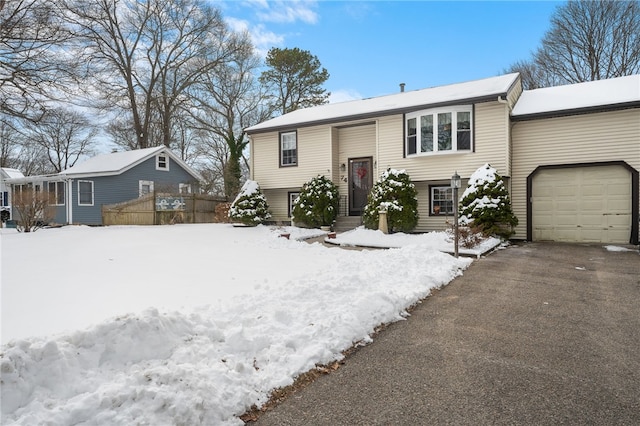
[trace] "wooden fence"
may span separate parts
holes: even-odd
[[[146,195],[140,198],[116,204],[102,206],[102,225],[152,225],[182,223],[211,223],[216,222],[216,206],[227,201],[222,197],[200,194],[177,194],[157,193]]]

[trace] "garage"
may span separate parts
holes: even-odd
[[[624,244],[629,243],[632,230],[632,174],[629,169],[619,164],[609,165],[551,168],[542,167],[537,169],[531,180],[531,236],[534,241],[593,242],[600,243],[615,243]]]

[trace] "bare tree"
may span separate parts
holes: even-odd
[[[151,147],[150,134],[157,118],[162,136],[161,143],[170,146],[172,122],[178,110],[188,101],[186,94],[189,88],[199,81],[199,77],[229,59],[239,50],[247,49],[247,42],[228,30],[218,10],[203,2],[195,0],[151,0],[143,2],[128,0],[98,0],[91,2],[80,0],[67,0],[67,5],[73,24],[85,45],[86,63],[90,65],[94,79],[93,84],[104,96],[105,108],[116,108],[125,112],[130,119],[136,140],[135,148]]]
[[[245,170],[248,169],[248,162],[244,154],[249,142],[244,130],[245,128],[269,118],[273,112],[266,101],[267,95],[264,87],[258,84],[255,74],[260,65],[260,59],[251,52],[247,52],[243,55],[239,55],[231,62],[212,69],[205,77],[197,92],[193,97],[196,104],[192,111],[195,120],[208,137],[203,137],[201,150],[221,172],[224,183],[224,194],[228,197],[234,197],[240,190],[243,173],[243,161]]]
[[[73,64],[73,55],[65,55],[64,43],[69,40],[70,35],[63,26],[57,0],[0,0],[0,113],[32,120],[38,120],[46,108],[47,101],[54,95],[54,91],[63,91],[68,84],[72,75],[70,68]]]
[[[17,227],[18,231],[27,233],[32,232],[46,225],[53,219],[55,212],[52,206],[55,201],[52,194],[47,191],[36,190],[31,186],[24,186],[15,187],[12,197],[12,207],[17,213],[18,225]]]
[[[526,88],[544,87],[550,85],[567,84],[611,78],[640,73],[640,4],[637,0],[619,1],[593,0],[595,1],[570,1],[557,9],[551,21],[551,28],[544,36],[541,47],[535,52],[531,61],[523,63],[529,65],[524,69],[530,73],[522,75]],[[511,69],[519,71],[517,62]]]
[[[81,157],[93,155],[93,147],[97,130],[84,115],[77,111],[60,108],[48,110],[38,123],[28,123],[25,127],[25,137],[33,144],[40,146],[47,157],[54,172],[60,172],[74,165]]]

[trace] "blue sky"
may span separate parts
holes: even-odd
[[[270,1],[265,0],[235,1],[210,0],[220,9],[233,29],[248,29],[258,51],[264,56],[270,47],[290,48],[297,47],[309,51],[317,57],[331,75],[324,87],[332,93],[331,102],[377,96],[397,92],[401,82],[406,83],[406,91],[482,78],[497,75],[515,61],[529,58],[531,52],[537,48],[550,23],[550,19],[560,2],[542,1],[449,1],[445,2],[425,1],[320,1],[298,0]]]

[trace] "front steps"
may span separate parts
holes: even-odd
[[[351,230],[356,228],[362,225],[362,216],[338,216],[336,219],[333,230],[337,232],[343,232]]]

